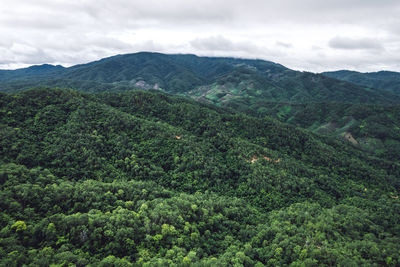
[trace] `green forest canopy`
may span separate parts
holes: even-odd
[[[86,94],[75,91],[43,88],[12,94],[0,94],[0,164],[0,208],[0,265],[17,265],[46,266],[52,264],[86,266],[176,265],[221,266],[273,266],[282,265],[303,266],[342,265],[350,266],[371,265],[395,266],[400,264],[399,220],[400,216],[399,189],[400,166],[397,159],[376,158],[340,140],[319,136],[268,117],[258,118],[181,98],[154,92],[134,91],[118,94]]]

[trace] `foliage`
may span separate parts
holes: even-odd
[[[11,229],[15,229],[16,233],[17,232],[23,231],[27,229],[27,227],[24,221],[16,221],[11,227]]]
[[[356,146],[373,153],[380,157],[384,157],[390,160],[396,160],[400,154],[400,130],[398,126],[400,123],[400,105],[385,106],[358,104],[338,103],[307,103],[303,104],[283,103],[266,103],[256,112],[248,111],[251,115],[260,117],[267,116],[274,117],[279,120],[320,134],[338,136],[343,136],[349,132],[356,140]]]
[[[281,65],[269,61],[228,58],[199,57],[192,55],[168,55],[157,53],[140,52],[135,54],[119,55],[86,64],[78,65],[67,68],[59,66],[44,65],[11,71],[0,71],[0,86],[2,91],[13,92],[34,87],[43,86],[73,88],[88,92],[121,91],[134,88],[163,90],[170,93],[187,95],[197,97],[204,100],[211,98],[214,102],[219,103],[262,106],[262,102],[293,102],[297,103],[314,102],[336,102],[382,104],[391,104],[400,103],[400,96],[384,91],[372,91],[367,88],[350,83],[336,80],[322,75],[291,70]]]
[[[198,101],[209,103],[243,112],[249,115],[258,117],[271,116],[281,121],[305,128],[314,132],[341,137],[350,135],[354,138],[353,143],[379,157],[394,159],[400,152],[400,146],[398,122],[400,97],[398,93],[399,86],[399,74],[394,72],[361,73],[345,71],[316,74],[291,70],[281,65],[269,61],[228,58],[199,57],[192,55],[168,55],[157,53],[140,53],[114,56],[90,63],[65,68],[61,66],[43,65],[15,70],[0,70],[0,91],[15,92],[37,87],[46,87],[73,88],[86,92],[125,92],[134,89],[157,90],[177,95],[188,96]]]
[[[383,71],[366,73],[362,73],[354,71],[350,71],[342,70],[343,71],[324,72],[323,75],[337,79],[353,83],[358,85],[370,87],[372,91],[378,89],[383,91],[387,91],[395,94],[400,95],[400,73],[396,72],[387,71]]]
[[[355,265],[380,265],[395,266],[399,264],[400,203],[398,198],[400,170],[398,160],[375,158],[342,141],[316,135],[269,118],[257,118],[182,98],[154,92],[134,91],[118,94],[86,94],[71,90],[35,89],[16,94],[0,94],[0,229],[0,265],[55,266],[87,266],[196,265],[200,266]]]

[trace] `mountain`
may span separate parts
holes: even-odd
[[[350,78],[352,72],[344,71],[333,73],[316,74],[291,70],[279,64],[267,61],[232,58],[199,57],[194,55],[170,55],[155,53],[142,52],[133,54],[119,55],[86,64],[78,65],[67,68],[49,65],[33,66],[29,68],[11,71],[0,71],[0,87],[3,91],[15,92],[35,87],[47,87],[74,88],[86,92],[122,92],[134,89],[157,90],[172,94],[190,97],[198,101],[236,110],[257,117],[271,116],[283,122],[302,127],[317,133],[338,136],[344,138],[357,146],[378,156],[393,160],[400,151],[399,111],[400,96],[386,90],[371,88],[369,84],[357,85],[353,83],[337,80],[339,74]],[[391,83],[396,73],[380,72],[375,74],[383,81],[384,77],[388,78],[387,83]]]
[[[377,156],[393,160],[399,158],[400,152],[400,105],[389,106],[385,106],[361,104],[337,103],[289,103],[271,102],[264,104],[258,113],[253,113],[249,108],[248,113],[254,116],[270,116],[280,121],[304,128],[318,134],[333,136],[337,136],[349,141],[355,146],[373,153]]]
[[[381,89],[395,94],[400,95],[400,72],[383,71],[366,73],[355,72],[357,71],[339,70],[341,71],[326,72],[322,73],[323,75],[337,79],[353,83],[361,86],[365,86],[370,88]]]
[[[399,211],[400,166],[398,161],[373,157],[343,141],[317,135],[267,117],[259,118],[181,97],[158,92],[136,90],[123,93],[88,94],[72,90],[42,88],[11,94],[0,93],[0,232],[0,265],[32,265],[40,266],[73,264],[77,266],[195,265],[200,266],[355,265],[398,265],[400,261]]]
[[[271,102],[299,104],[306,103],[344,103],[359,104],[382,105],[394,105],[398,104],[398,97],[386,92],[378,93],[366,90],[355,85],[347,83],[341,84],[338,80],[311,73],[291,72],[271,79],[246,71],[240,70],[222,77],[216,82],[210,85],[203,86],[194,89],[185,94],[199,101],[211,103],[221,106],[237,109],[252,115],[259,116],[269,115],[266,108]]]
[[[48,78],[53,78],[78,81],[92,81],[110,84],[120,83],[134,87],[146,89],[153,88],[162,88],[169,92],[184,92],[196,86],[210,82],[220,75],[228,73],[234,69],[239,65],[250,63],[260,68],[260,70],[287,69],[280,65],[266,61],[256,60],[250,60],[230,58],[213,58],[199,57],[192,55],[168,55],[157,53],[140,52],[135,54],[119,55],[86,64],[78,65],[68,68],[54,76]],[[0,82],[8,81],[29,80],[33,84],[37,82],[31,77],[26,77],[18,70],[9,72],[14,73],[19,78],[7,79],[0,79]],[[38,76],[38,80],[42,80],[43,76]]]
[[[261,106],[267,101],[292,102],[296,103],[313,102],[335,102],[385,104],[391,104],[400,103],[400,97],[384,91],[377,91],[329,78],[322,75],[290,70],[282,65],[266,61],[228,58],[198,57],[194,55],[170,55],[155,53],[142,52],[137,54],[118,55],[93,62],[52,71],[29,75],[20,70],[10,71],[0,79],[0,87],[4,91],[22,90],[36,86],[57,86],[66,87],[72,80],[75,84],[76,88],[84,91],[88,89],[87,82],[93,82],[101,84],[97,91],[106,91],[127,90],[133,88],[162,90],[169,93],[187,95],[207,100],[211,100],[217,104],[232,106],[251,105],[257,107]]]
[[[352,83],[340,81],[325,75],[294,71],[273,62],[232,58],[199,57],[194,55],[170,55],[155,53],[142,52],[140,53],[114,56],[97,61],[65,68],[60,66],[44,65],[11,71],[0,71],[0,88],[4,91],[15,92],[35,87],[46,87],[74,88],[86,92],[122,92],[134,89],[157,90],[172,94],[190,97],[200,102],[207,103],[243,112],[249,115],[257,117],[271,116],[283,122],[302,127],[317,133],[341,137],[359,147],[376,155],[390,160],[397,157],[400,150],[400,133],[397,126],[399,122],[398,105],[400,98],[389,91],[359,86]]]
[[[65,68],[59,65],[56,66],[48,64],[44,64],[42,65],[36,65],[25,68],[14,70],[0,70],[0,81],[2,82],[6,82],[22,80],[33,79],[48,78],[56,74],[65,69]]]

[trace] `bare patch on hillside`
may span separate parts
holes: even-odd
[[[265,156],[262,157],[262,158],[268,161],[275,163],[279,163],[281,160],[282,159],[277,159],[275,160],[269,157]],[[259,160],[260,159],[256,156],[253,156],[250,160],[246,160],[246,161],[251,163],[253,164]]]
[[[355,145],[358,145],[359,144],[357,140],[354,138],[350,132],[345,132],[344,137],[345,139]]]

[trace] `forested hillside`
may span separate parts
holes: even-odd
[[[320,74],[315,74],[291,70],[279,64],[262,60],[253,60],[233,58],[199,57],[192,55],[169,55],[157,53],[140,52],[133,54],[119,55],[80,65],[64,68],[60,66],[45,65],[10,71],[0,71],[0,91],[14,92],[38,86],[57,86],[65,88],[72,87],[84,91],[94,92],[113,91],[122,91],[134,88],[145,89],[155,89],[174,94],[180,94],[209,99],[216,103],[240,104],[261,106],[266,101],[292,102],[296,103],[315,102],[336,102],[382,104],[386,105],[400,103],[400,96],[384,91],[367,90],[368,88],[326,77]]]
[[[231,58],[200,57],[193,55],[170,55],[155,53],[142,52],[133,54],[119,55],[88,63],[65,68],[46,64],[22,69],[0,71],[0,91],[9,92],[16,92],[36,87],[46,87],[72,88],[87,92],[125,92],[133,89],[156,90],[175,95],[188,96],[198,101],[236,110],[257,117],[271,116],[283,122],[302,127],[317,133],[344,138],[365,151],[390,160],[397,158],[400,152],[399,106],[400,96],[397,92],[398,72],[361,73],[346,71],[316,74],[291,70],[279,64],[267,61]]]
[[[365,86],[372,88],[379,89],[390,92],[400,95],[400,72],[383,71],[366,73],[362,73],[354,71],[341,70],[341,71],[324,72],[323,75],[337,79],[353,83],[358,85]]]
[[[325,135],[341,137],[347,140],[355,146],[374,154],[379,157],[383,157],[392,160],[398,160],[400,157],[400,105],[388,106],[371,105],[340,103],[307,103],[301,104],[291,103],[272,102],[266,103],[255,112],[250,106],[242,108],[235,106],[227,106],[241,110],[253,116],[259,117],[270,116],[287,123],[304,128],[316,133]]]
[[[86,94],[76,91],[41,88],[14,94],[0,94],[0,208],[0,265],[15,265],[46,266],[52,264],[63,266],[70,264],[100,266],[174,265],[179,266],[269,266],[286,265],[301,266],[344,265],[348,266],[373,265],[395,266],[400,264],[400,205],[398,197],[400,184],[400,164],[397,158],[376,158],[342,140],[317,135],[268,117],[258,118],[218,107],[158,92],[130,91],[123,93]]]

